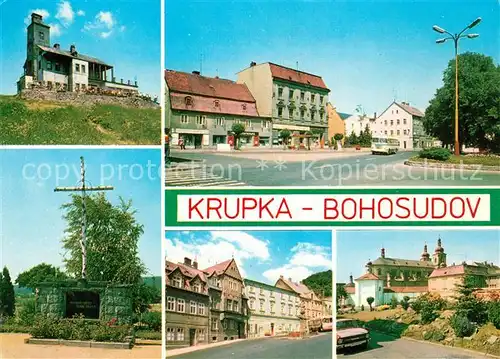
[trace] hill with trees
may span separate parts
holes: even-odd
[[[332,283],[333,279],[331,270],[327,271],[320,272],[311,275],[302,281],[305,285],[315,292],[318,295],[322,297],[332,297]]]

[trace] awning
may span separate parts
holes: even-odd
[[[172,131],[176,133],[187,134],[206,134],[208,135],[210,133],[209,130],[197,129],[175,129]]]
[[[310,127],[304,126],[300,126],[281,124],[273,124],[273,129],[287,129],[293,131],[309,131],[310,129]]]

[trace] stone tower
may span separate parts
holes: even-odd
[[[43,23],[43,19],[41,15],[32,12],[31,18],[31,22],[27,29],[27,55],[24,67],[25,71],[25,75],[32,76],[35,80],[37,78],[39,67],[38,56],[40,52],[38,45],[50,47],[50,26]]]
[[[442,247],[441,238],[438,238],[437,245],[433,255],[433,259],[432,261],[435,267],[438,268],[446,267],[446,253],[444,252],[444,248]]]
[[[426,243],[424,246],[424,250],[422,254],[421,255],[420,261],[424,261],[426,262],[430,261],[430,254],[428,252],[428,248]]]

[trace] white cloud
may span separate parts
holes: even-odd
[[[51,23],[48,25],[51,27],[50,32],[51,37],[57,37],[61,35],[62,33],[61,27],[59,24]]]
[[[109,11],[99,11],[99,13],[94,17],[94,21],[85,23],[83,30],[93,33],[97,36],[104,39],[109,38],[115,31],[118,25],[115,16]],[[126,27],[122,25],[117,28],[121,32],[125,31]]]
[[[236,260],[241,274],[245,275],[245,266],[251,265],[251,261],[262,260],[266,260],[270,257],[268,247],[268,243],[257,238],[245,232],[233,231],[224,232],[218,231],[210,232],[209,237],[202,240],[193,240],[191,233],[181,232],[182,238],[166,238],[166,250],[165,254],[168,260],[175,262],[183,262],[184,257],[198,260],[199,268],[206,268],[227,260],[233,258]]]
[[[271,283],[275,283],[282,274],[285,279],[291,278],[294,282],[298,282],[304,279],[313,274],[312,270],[304,266],[296,266],[288,264],[281,267],[276,268],[268,270],[263,273],[263,276],[267,278]]]
[[[34,13],[38,14],[42,16],[44,21],[48,19],[50,17],[50,13],[47,10],[43,9],[32,9],[34,10],[30,10],[28,14],[25,18],[24,21],[25,25],[29,25],[31,22],[31,14]]]
[[[85,16],[85,11],[83,10],[78,10],[76,14],[78,15],[76,16]]]
[[[74,12],[69,1],[61,1],[58,5],[58,12],[57,10],[56,18],[61,21],[62,24],[66,27],[67,27],[73,23],[74,19]]]

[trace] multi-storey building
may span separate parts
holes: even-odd
[[[347,137],[354,133],[357,137],[363,132],[364,132],[367,126],[372,136],[376,136],[373,130],[376,116],[372,118],[366,115],[353,114],[348,116],[344,119],[345,127],[345,134]]]
[[[262,116],[272,119],[272,144],[280,144],[280,130],[287,129],[292,133],[291,144],[295,146],[305,146],[308,141],[326,141],[328,122],[326,112],[329,90],[320,76],[274,64],[269,62],[260,64],[252,62],[249,67],[239,72],[237,82],[246,85],[256,100],[258,113]]]
[[[191,262],[190,258],[185,258],[184,263],[174,263],[167,261],[165,269],[166,274],[165,278],[166,288],[166,343],[168,347],[180,347],[208,343],[209,311],[210,300],[209,293],[209,289],[205,273],[198,269],[197,261]]]
[[[321,299],[311,290],[304,284],[302,282],[298,283],[293,282],[291,278],[287,280],[282,275],[278,280],[275,285],[276,287],[291,291],[292,291],[298,295],[300,299],[301,308],[300,310],[301,314],[308,320],[316,318],[321,318],[323,315],[323,303]]]
[[[248,299],[248,303],[250,315],[248,337],[258,337],[280,335],[300,330],[300,298],[295,292],[248,279],[244,279],[245,288],[245,292]]]
[[[65,91],[85,91],[95,89],[99,89],[130,93],[138,93],[137,81],[116,81],[113,67],[102,60],[79,53],[75,45],[71,45],[69,50],[63,50],[58,43],[51,46],[50,41],[50,26],[44,23],[42,16],[36,13],[32,13],[31,22],[27,28],[27,54],[24,66],[24,73],[17,83],[18,92],[35,87],[42,87],[50,90]]]
[[[393,102],[376,120],[372,128],[372,136],[385,136],[399,139],[401,149],[419,149],[432,146],[435,140],[425,134],[423,123],[424,114],[419,110],[406,102]]]
[[[187,73],[170,70],[165,70],[166,92],[166,127],[170,129],[171,135],[171,145],[176,146],[181,138],[187,148],[204,148],[229,143],[234,139],[232,129],[234,123],[244,124],[245,130],[240,137],[240,144],[247,146],[271,146],[271,119],[259,116],[255,99],[245,84],[241,84],[217,77],[213,78],[200,75],[200,72]]]
[[[350,115],[343,113],[339,113],[336,108],[330,102],[327,105],[328,130],[328,140],[331,146],[333,143],[335,134],[342,134],[345,139],[346,133],[345,119],[349,117]],[[340,142],[343,143],[343,140]]]
[[[331,297],[324,297],[326,298],[322,298],[323,306],[323,316],[329,316],[333,315],[333,298]]]

